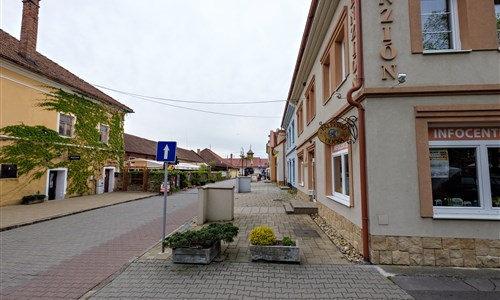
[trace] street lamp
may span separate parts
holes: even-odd
[[[250,148],[248,152],[247,153],[247,160],[249,160],[252,168],[253,170],[253,157],[254,153],[251,149],[251,145]],[[248,163],[247,164],[248,166]]]
[[[253,165],[252,159],[253,160],[254,153],[251,149],[251,145],[249,151],[245,154],[243,147],[241,148],[240,149],[241,167],[241,176],[243,176],[245,175],[243,161],[245,160],[249,160],[251,161],[251,165]],[[245,165],[248,166],[248,163]]]

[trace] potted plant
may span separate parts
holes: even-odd
[[[293,262],[300,263],[300,250],[297,241],[293,241],[290,237],[285,236],[282,240],[277,240],[275,234],[271,228],[263,226],[253,228],[250,234],[250,252],[252,261],[258,260],[262,260],[276,262]]]
[[[33,204],[40,203],[44,201],[47,195],[41,194],[38,191],[36,194],[24,196],[22,199],[22,204]]]
[[[235,236],[238,234],[239,228],[230,223],[214,223],[195,231],[190,230],[182,232],[177,232],[164,239],[164,245],[172,249],[172,259],[174,263],[208,264],[217,256],[219,256],[221,249],[221,240],[229,243],[233,241]]]

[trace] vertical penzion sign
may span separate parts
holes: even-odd
[[[166,229],[167,207],[167,197],[168,191],[167,193],[168,173],[168,163],[170,162],[172,163],[176,161],[176,142],[170,141],[157,141],[156,160],[158,161],[165,162],[164,169],[165,167],[164,184],[165,189],[164,192],[164,196],[163,219],[163,223],[162,240],[161,238],[162,244],[162,253],[164,252],[165,248],[164,244],[164,240],[166,236]]]
[[[396,48],[393,44],[391,26],[394,21],[393,14],[393,0],[379,0],[380,13],[380,19],[381,29],[383,33],[383,45],[380,50],[380,56],[384,61],[389,62],[393,61],[396,57],[398,52]],[[381,65],[382,71],[382,80],[387,80],[387,74],[395,80],[397,76],[397,64],[388,63],[388,64],[385,63]]]

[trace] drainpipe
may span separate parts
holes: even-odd
[[[370,260],[369,249],[369,239],[368,216],[367,182],[366,175],[366,155],[365,132],[365,110],[361,103],[353,100],[353,93],[361,88],[364,82],[364,71],[362,45],[361,6],[361,0],[355,0],[355,15],[356,37],[356,51],[357,77],[356,83],[347,93],[347,100],[351,107],[356,107],[358,112],[358,135],[359,139],[360,171],[361,195],[362,232],[363,250],[363,256],[366,262]]]

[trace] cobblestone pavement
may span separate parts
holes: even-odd
[[[379,274],[373,266],[349,265],[299,265],[231,262],[215,263],[206,266],[192,265],[176,265],[167,260],[157,260],[138,260],[133,263],[119,276],[103,289],[94,295],[93,299],[413,299],[409,295],[387,279]]]
[[[392,282],[378,272],[375,266],[349,264],[329,239],[314,222],[309,215],[287,215],[283,208],[283,202],[294,198],[294,194],[279,189],[273,184],[260,182],[252,184],[250,193],[235,194],[235,215],[233,223],[241,228],[234,242],[229,244],[223,244],[222,262],[213,262],[207,266],[173,264],[170,258],[170,251],[160,255],[160,245],[158,244],[132,263],[126,269],[110,282],[99,287],[89,296],[93,299],[413,299],[409,295]],[[248,237],[252,227],[263,225],[271,227],[278,237],[289,236],[298,241],[301,248],[301,264],[284,264],[257,262],[250,262],[248,247]],[[316,236],[304,237],[298,236],[296,230],[308,230],[316,232]],[[224,185],[231,185],[232,181],[227,181]]]

